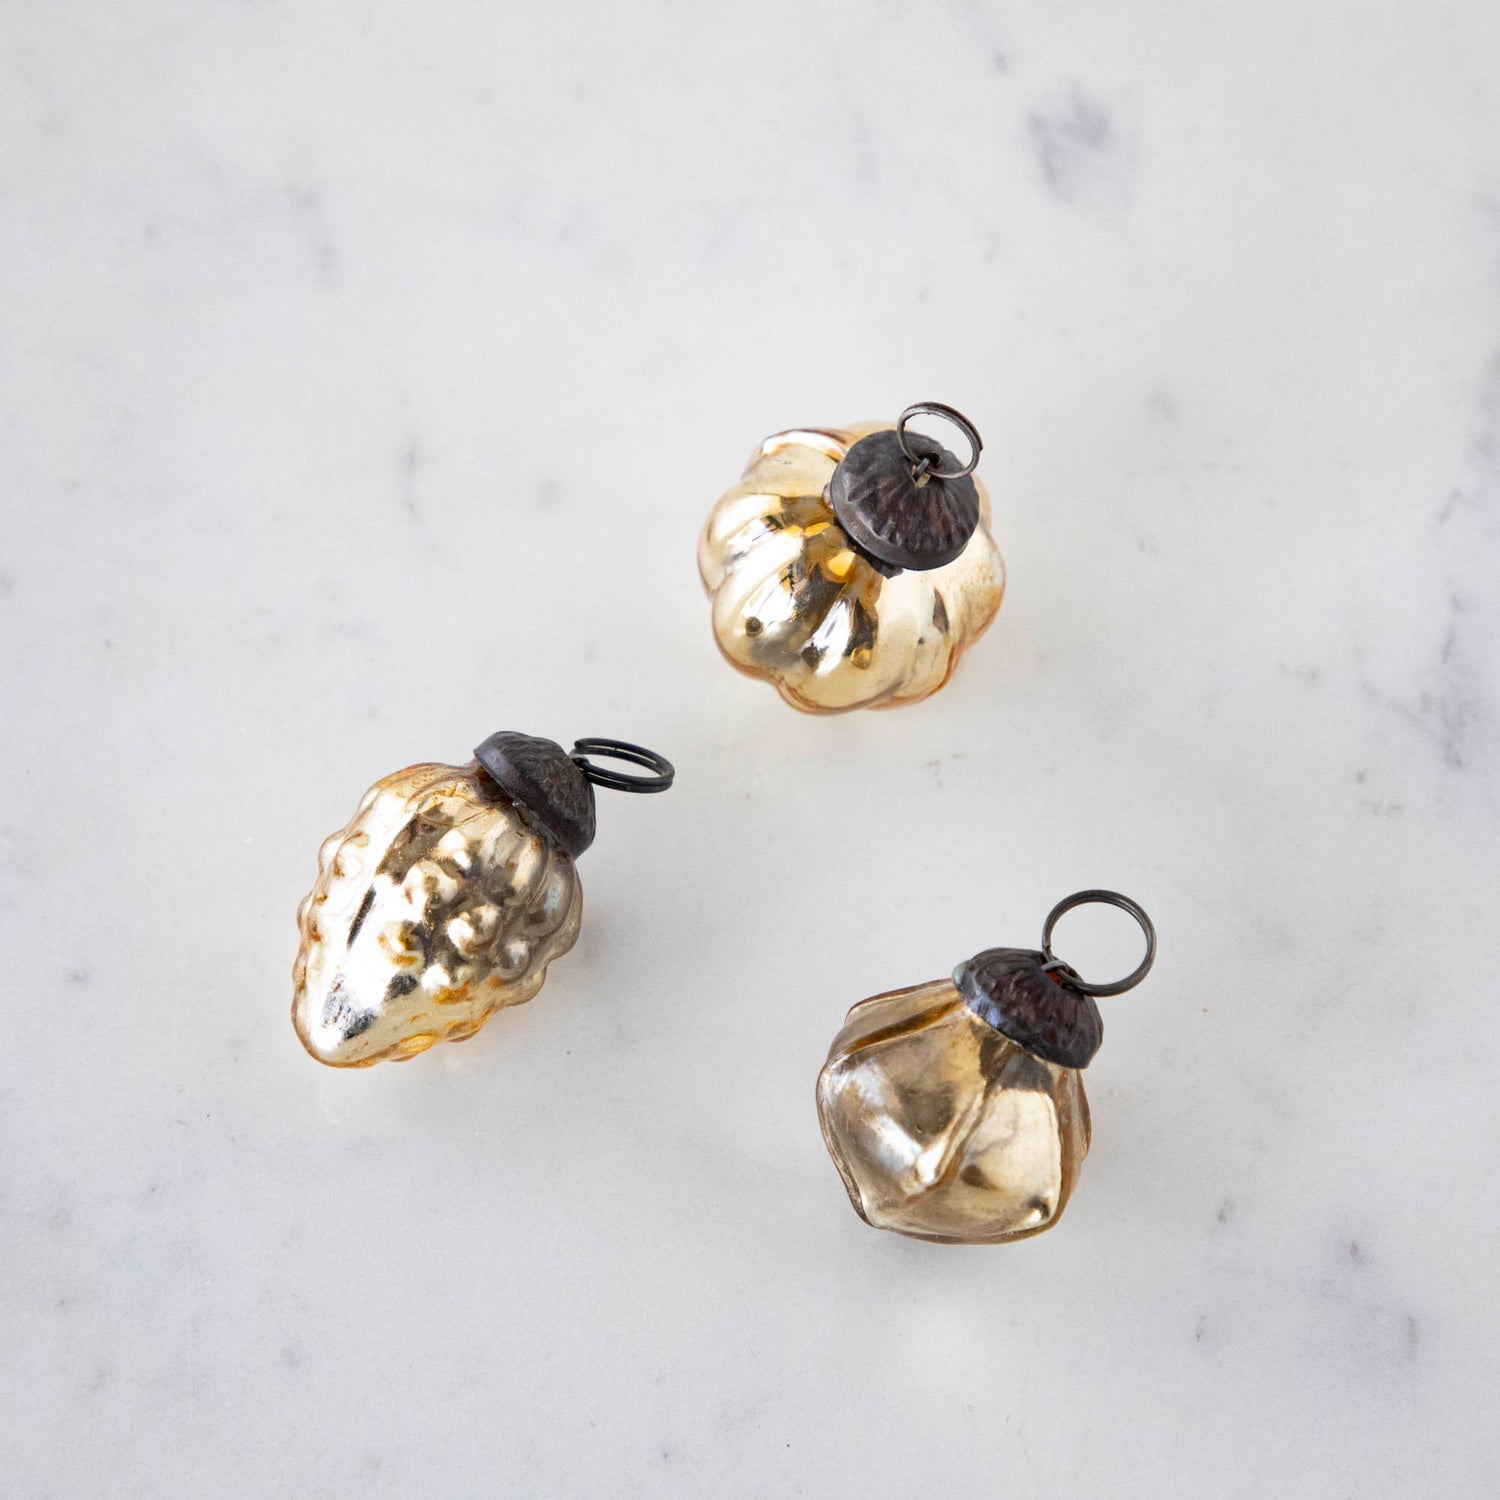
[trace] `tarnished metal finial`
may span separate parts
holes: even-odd
[[[490,735],[474,752],[480,767],[507,795],[522,804],[560,848],[576,859],[594,842],[596,824],[593,786],[638,793],[663,791],[671,786],[676,772],[670,762],[657,753],[626,742],[596,737],[578,740],[569,752],[547,738],[506,731]],[[656,773],[650,776],[635,776],[600,767],[588,757],[598,754],[645,767]]]
[[[962,555],[979,523],[979,494],[972,476],[982,447],[977,430],[961,413],[941,403],[922,401],[905,409],[895,425],[860,439],[849,448],[829,482],[827,495],[834,515],[856,549],[887,576],[902,570],[927,571],[944,566]],[[907,429],[912,418],[923,414],[938,415],[957,427],[969,445],[969,459],[963,463],[934,439]]]

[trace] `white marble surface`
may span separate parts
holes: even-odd
[[[1500,1484],[1497,1438],[1497,568],[1500,544],[1500,11],[1488,0],[1358,3],[568,5],[8,0],[0,49],[0,916],[7,970],[0,1072],[0,1487],[8,1498],[176,1496],[1490,1496]],[[583,938],[537,999],[464,1046],[350,1076],[313,1066],[287,1024],[294,912],[319,844],[374,777],[412,760],[455,757],[499,726],[641,738],[680,763],[669,798],[603,801]],[[846,1005],[999,942],[1029,942],[1056,896],[1098,882],[1135,892],[1159,919],[1162,957],[1148,985],[1107,1005],[1108,1042],[1088,1075],[1097,1133],[1079,1192],[1057,1231],[1012,1248],[941,1249],[866,1230],[850,1211],[815,1127],[811,1082]],[[978,420],[1012,589],[996,626],[937,700],[892,714],[810,721],[719,664],[693,566],[695,529],[756,438],[780,426],[886,415],[930,395]],[[1125,935],[1104,919],[1073,938],[1081,960],[1123,958]]]

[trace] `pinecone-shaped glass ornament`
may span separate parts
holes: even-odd
[[[582,895],[575,860],[594,841],[594,783],[630,790],[662,790],[672,783],[672,767],[654,753],[618,741],[580,740],[571,755],[549,739],[503,731],[486,739],[467,767],[423,763],[385,777],[368,789],[348,825],[323,842],[316,884],[297,910],[301,942],[294,970],[293,1025],[311,1056],[332,1066],[355,1067],[411,1057],[440,1041],[469,1038],[498,1010],[532,999],[544,983],[548,965],[575,945],[581,925]],[[650,778],[603,771],[587,758],[590,751],[651,767]]]

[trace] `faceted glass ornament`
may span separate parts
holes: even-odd
[[[874,997],[853,1006],[818,1079],[817,1104],[824,1138],[856,1211],[871,1225],[926,1240],[953,1243],[994,1243],[1023,1238],[1052,1226],[1067,1204],[1089,1145],[1091,1120],[1079,1071],[1036,1056],[977,1015],[947,978]]]
[[[470,1037],[500,1008],[528,1001],[541,989],[549,963],[573,947],[581,926],[581,889],[573,859],[475,763],[465,768],[420,764],[384,778],[369,789],[346,827],[323,842],[316,885],[297,911],[302,941],[294,971],[293,1024],[311,1056],[333,1066],[354,1067],[413,1056],[437,1042]]]
[[[725,658],[739,670],[772,683],[787,702],[804,711],[824,713],[903,704],[924,698],[944,685],[962,654],[986,629],[1002,603],[1004,566],[989,532],[989,505],[979,485],[979,523],[956,559],[923,572],[880,567],[855,546],[836,518],[826,490],[837,466],[858,439],[892,428],[890,423],[869,423],[841,429],[785,431],[766,440],[753,453],[743,478],[714,507],[699,543],[699,571],[711,598],[714,636]]]

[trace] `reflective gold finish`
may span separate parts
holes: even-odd
[[[770,681],[792,706],[815,713],[912,703],[946,683],[963,651],[986,629],[1001,604],[1004,566],[988,530],[990,506],[980,485],[980,524],[961,555],[941,568],[884,576],[851,546],[824,496],[835,467],[857,439],[893,425],[872,422],[843,429],[786,431],[768,439],[754,452],[742,480],[719,501],[710,516],[699,544],[699,571],[712,600],[713,633],[724,656],[739,670]]]
[[[874,1226],[938,1242],[994,1243],[1027,1237],[1053,1225],[1068,1201],[1090,1143],[1089,1111],[1079,1071],[1044,1061],[997,1031],[971,1011],[950,979],[876,996],[853,1006],[818,1079],[817,1102],[824,1138],[857,1213]]]
[[[530,1000],[542,986],[549,962],[571,949],[581,928],[581,890],[574,863],[474,765],[464,768],[424,763],[390,775],[369,788],[348,826],[323,842],[318,881],[297,912],[302,940],[294,971],[293,1024],[311,1056],[332,1066],[353,1067],[413,1056],[441,1040],[462,1040],[477,1031],[497,1009]]]

